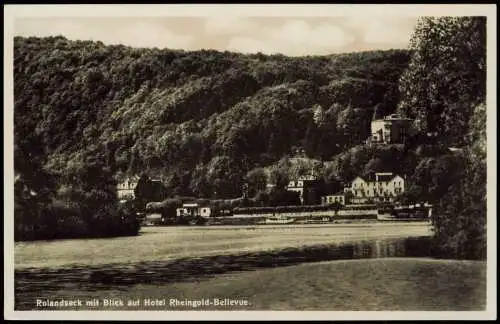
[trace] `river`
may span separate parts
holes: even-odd
[[[396,223],[371,223],[318,225],[178,227],[144,227],[139,236],[132,237],[29,242],[20,242],[15,244],[15,271],[16,309],[54,309],[41,302],[61,298],[77,298],[82,301],[99,300],[99,304],[65,309],[144,309],[167,307],[172,296],[179,300],[205,300],[209,295],[236,299],[246,292],[250,299],[249,305],[237,307],[256,309],[328,309],[335,307],[342,309],[388,309],[405,309],[413,304],[390,303],[391,298],[382,303],[370,301],[346,304],[344,299],[330,305],[327,300],[333,298],[323,288],[332,285],[331,289],[339,290],[355,284],[354,291],[373,282],[381,284],[393,294],[408,294],[405,289],[415,288],[412,280],[424,280],[433,283],[443,281],[443,274],[449,274],[445,297],[439,296],[438,306],[479,307],[485,280],[485,264],[430,260],[429,237],[431,233],[430,224],[421,222]],[[476,302],[471,302],[467,299],[455,300],[457,290],[464,289],[464,277],[468,278],[473,289]],[[416,295],[419,300],[433,298],[437,294],[427,291]],[[336,279],[318,277],[317,273],[324,273],[326,266]],[[321,279],[321,289],[311,290],[319,282],[303,285],[314,278]],[[382,263],[355,264],[363,260],[386,260]],[[106,300],[122,301],[124,305],[105,304]],[[303,302],[324,298],[326,303]],[[282,288],[271,291],[264,289],[269,285]],[[399,288],[389,288],[395,278]],[[151,304],[145,300],[159,300],[159,305]],[[388,268],[387,260],[399,261]],[[192,307],[179,302],[178,307]],[[347,267],[342,266],[346,260],[351,260]],[[401,286],[401,282],[407,282],[408,287]],[[128,308],[125,301],[132,301]],[[219,304],[215,309],[225,308]],[[377,291],[383,288],[371,287]],[[296,296],[287,301],[287,297]]]

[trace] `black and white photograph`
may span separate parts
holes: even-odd
[[[496,319],[496,5],[124,5],[4,5],[4,173],[5,319],[180,320],[247,319]]]

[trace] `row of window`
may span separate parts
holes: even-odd
[[[366,183],[355,183],[353,184],[353,188],[359,188],[366,187],[364,186],[370,187],[374,186],[377,187],[382,186],[380,187],[385,187],[389,186],[389,183],[383,182],[370,182]],[[402,181],[395,181],[393,183],[395,187],[401,187],[403,183]]]
[[[354,193],[356,196],[360,196],[365,192],[367,197],[368,196],[382,195],[385,193],[391,193],[388,191],[383,191],[382,189],[376,190],[370,190],[356,189],[355,188]],[[403,192],[402,191],[401,188],[395,188],[394,192],[395,194],[399,194]]]
[[[395,200],[391,197],[378,197],[374,200],[382,202],[391,202]],[[372,199],[372,197],[366,198],[368,197],[354,197],[353,200],[354,202],[358,202],[358,203],[362,202],[366,202],[370,199]]]
[[[343,197],[336,196],[338,197],[327,196],[327,202],[330,203],[338,202],[343,203],[344,200]]]
[[[297,181],[296,186],[298,187],[302,187],[303,185],[303,181]],[[289,187],[293,187],[295,186],[295,182],[293,181],[292,181],[289,183]]]
[[[138,183],[130,182],[124,182],[126,183],[118,184],[118,186],[116,187],[121,188],[132,188],[136,186],[137,184]]]

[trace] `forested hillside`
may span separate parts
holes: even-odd
[[[305,147],[308,157],[328,160],[339,153],[361,143],[369,136],[369,124],[376,105],[379,115],[393,112],[398,102],[398,79],[409,62],[409,52],[402,50],[368,52],[315,57],[287,57],[280,55],[245,55],[226,52],[206,51],[189,52],[153,49],[140,49],[121,46],[106,46],[98,42],[68,40],[62,37],[44,38],[15,38],[15,131],[17,148],[38,157],[47,171],[65,177],[83,168],[89,159],[101,162],[114,174],[147,172],[164,180],[171,194],[192,195],[211,197],[215,192],[222,197],[239,197],[245,174],[254,168],[271,165],[293,151],[292,147]]]
[[[191,52],[110,46],[97,42],[68,40],[62,37],[36,38],[14,38],[15,219],[17,240],[68,236],[101,236],[137,233],[134,206],[116,202],[116,180],[124,175],[145,174],[161,179],[165,185],[165,198],[188,196],[241,202],[242,186],[247,183],[250,197],[272,206],[293,201],[284,187],[288,179],[313,171],[335,192],[355,176],[384,171],[394,172],[406,177],[405,192],[398,198],[403,202],[429,202],[435,206],[432,218],[436,242],[446,255],[461,258],[485,258],[486,252],[486,23],[485,17],[426,17],[419,20],[408,50],[377,51],[313,57],[288,57],[281,55],[249,55],[212,51]],[[402,145],[369,146],[363,143],[370,134],[370,119],[394,112],[411,117],[418,132]],[[304,150],[305,158],[291,159],[296,149]],[[277,190],[266,192],[267,180],[275,183]]]

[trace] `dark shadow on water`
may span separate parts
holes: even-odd
[[[143,262],[132,264],[124,264],[45,269],[24,269],[15,271],[15,281],[16,297],[28,293],[41,292],[45,293],[72,288],[89,291],[94,291],[110,289],[126,289],[129,285],[144,284],[156,284],[208,279],[212,277],[223,273],[289,266],[302,263],[338,260],[396,257],[432,257],[432,251],[430,237],[412,237],[405,239],[382,239],[343,244],[321,245],[266,251],[179,259],[172,261],[161,261]]]

